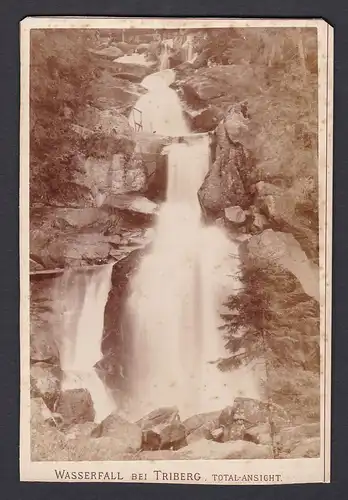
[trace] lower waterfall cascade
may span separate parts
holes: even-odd
[[[83,388],[88,390],[93,402],[95,413],[95,419],[98,423],[113,411],[115,404],[109,395],[102,381],[95,370],[95,365],[102,357],[101,349],[104,321],[104,310],[111,284],[112,264],[103,266],[90,272],[82,272],[71,270],[64,273],[62,277],[58,279],[55,290],[57,298],[59,320],[59,331],[56,336],[60,347],[61,366],[63,371],[62,390]]]
[[[218,312],[221,298],[221,265],[231,251],[233,244],[221,228],[208,226],[203,223],[197,193],[208,171],[210,162],[210,140],[208,134],[192,134],[185,122],[180,101],[174,90],[168,88],[159,72],[146,78],[152,78],[148,93],[141,97],[135,107],[143,112],[144,130],[170,136],[182,136],[184,141],[167,146],[168,164],[166,199],[160,207],[151,252],[143,258],[140,267],[131,284],[131,293],[128,303],[128,311],[133,327],[134,347],[131,379],[134,418],[161,406],[178,406],[181,415],[191,415],[198,412],[216,410],[229,404],[237,394],[258,395],[258,388],[252,377],[244,377],[239,371],[238,380],[229,373],[223,373],[216,364],[226,353],[220,328],[221,320]],[[237,258],[232,273],[237,276],[239,263]],[[234,244],[234,253],[238,255],[238,245]]]

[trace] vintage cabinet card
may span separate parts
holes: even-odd
[[[89,481],[212,484],[280,484],[330,481],[331,260],[333,29],[322,20],[28,18],[21,22],[21,379],[20,468],[22,481]]]

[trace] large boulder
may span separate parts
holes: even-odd
[[[181,423],[178,410],[176,407],[164,407],[153,411],[138,421],[137,425],[141,428],[143,437],[142,446],[143,450],[176,449],[180,448],[186,444],[186,431],[185,426]]]
[[[183,425],[185,426],[187,435],[188,435],[196,431],[202,427],[206,427],[207,429],[212,426],[216,425],[218,418],[220,414],[220,411],[212,411],[214,412],[203,413],[192,416],[183,421]]]
[[[74,182],[88,190],[92,193],[94,206],[102,206],[106,198],[110,194],[121,194],[137,192],[144,192],[147,187],[147,180],[148,176],[146,164],[141,153],[134,152],[127,156],[123,153],[118,153],[112,154],[110,158],[79,157],[80,166],[78,170],[74,172]]]
[[[126,58],[122,58],[114,61],[114,70],[120,74],[125,73],[132,76],[137,78],[139,82],[154,71],[153,61],[148,61],[144,58],[139,64],[135,64],[129,61],[129,59],[127,63]]]
[[[65,426],[70,426],[74,424],[80,424],[86,422],[93,422],[95,417],[95,412],[91,396],[88,390],[80,388],[82,389],[69,389],[61,392],[59,399],[56,406],[56,411],[62,415]]]
[[[291,232],[300,243],[308,256],[313,260],[317,260],[318,256],[318,239],[316,211],[309,198],[314,189],[312,183],[306,179],[298,179],[290,189],[280,187],[268,182],[262,181],[257,182],[253,187],[255,191],[255,195],[254,204],[267,218],[271,223],[273,228],[286,232]],[[307,209],[301,212],[301,207],[305,207],[308,205]]]
[[[105,47],[101,49],[95,50],[91,50],[89,51],[98,56],[113,60],[116,58],[123,56],[124,52],[118,46],[110,45],[112,46]]]
[[[109,237],[91,233],[82,234],[63,234],[59,236],[49,244],[47,249],[49,254],[50,259],[58,267],[63,267],[67,266],[72,267],[77,267],[86,264],[90,265],[107,263],[109,260],[109,256],[111,248]]]
[[[136,49],[137,45],[126,42],[121,41],[119,42],[114,42],[111,44],[115,47],[119,48],[123,53],[124,54],[129,54],[133,52]]]
[[[279,266],[283,269],[292,273],[298,280],[301,284],[304,291],[307,295],[319,301],[320,297],[319,292],[319,270],[318,266],[310,261],[301,247],[292,234],[274,231],[271,229],[267,229],[261,233],[253,236],[245,243],[246,259],[253,263],[263,267],[271,264]]]
[[[109,214],[97,207],[89,207],[75,208],[64,207],[52,209],[51,213],[55,220],[60,222],[67,227],[71,227],[80,230],[88,226],[90,226],[98,222],[104,222],[109,218]]]
[[[217,429],[221,429],[221,433],[213,434],[213,439],[220,442],[224,442],[238,440],[243,440],[256,443],[267,444],[272,444],[271,434],[288,423],[288,417],[282,408],[273,404],[271,405],[251,398],[237,397],[232,405],[223,409],[220,414],[217,423]]]
[[[101,109],[91,106],[87,106],[77,115],[76,120],[77,124],[90,131],[90,138],[87,147],[90,151],[90,153],[94,153],[93,144],[97,139],[107,141],[114,150],[114,153],[131,153],[134,149],[135,145],[134,138],[134,132],[125,116],[118,112],[117,108],[111,106],[107,109]],[[100,152],[105,156],[105,151]],[[95,152],[98,156],[98,151]]]
[[[140,450],[142,442],[142,432],[139,426],[127,421],[114,412],[104,419],[92,432],[92,437],[98,438],[105,437],[111,437],[115,440],[120,441],[120,447],[128,452],[135,452]]]
[[[30,367],[31,395],[33,398],[41,397],[50,410],[54,408],[56,402],[60,396],[61,384],[61,371],[59,366],[50,365],[50,364],[42,362],[37,362]]]
[[[231,206],[239,206],[242,208],[247,208],[251,205],[252,195],[250,188],[250,173],[252,166],[251,158],[242,143],[237,140],[233,141],[229,138],[225,125],[225,120],[222,120],[216,129],[214,138],[216,147],[215,156],[215,160],[202,185],[199,190],[198,194],[201,205],[206,212],[211,213],[219,214],[222,210]]]
[[[139,83],[142,79],[144,74],[143,69],[140,69],[140,74],[132,70],[135,68],[125,68],[113,63],[108,63],[112,65],[112,70],[103,71],[99,78],[94,81],[90,88],[90,100],[98,109],[107,111],[112,108],[122,114],[128,114],[141,95],[145,93],[145,89],[143,89]],[[147,73],[146,68],[145,73]]]
[[[36,239],[32,248],[35,253],[35,259],[41,263],[42,267],[51,269],[56,267],[75,266],[105,263],[109,261],[116,244],[121,241],[121,234],[124,230],[125,218],[125,212],[103,204],[101,208],[93,207],[76,208],[66,207],[48,207],[36,210],[35,216],[31,220],[31,233],[37,234],[38,219],[42,221],[41,237]],[[35,332],[40,329],[47,330],[50,318],[47,318],[39,328],[35,328]],[[41,311],[39,317],[47,316],[47,312]],[[47,340],[52,343],[48,331]],[[46,335],[38,333],[40,339]]]
[[[150,216],[156,213],[158,207],[157,204],[147,199],[146,197],[134,194],[120,194],[116,195],[111,195],[106,198],[104,202],[104,205],[137,214],[146,215]]]
[[[251,398],[237,397],[234,401],[233,405],[225,408],[220,414],[219,419],[219,425],[225,426],[237,420],[245,420],[248,424],[255,425],[267,422],[269,418],[269,413],[267,405],[260,401]]]
[[[219,154],[212,167],[205,178],[203,183],[198,192],[198,196],[202,207],[207,213],[219,213],[225,208],[232,206],[239,206],[244,207],[249,205],[249,196],[244,186],[240,173],[241,166],[246,160],[242,145],[231,145]]]
[[[213,106],[209,106],[209,107],[199,111],[195,112],[187,110],[188,112],[191,123],[191,127],[194,131],[199,132],[208,132],[214,130],[222,117],[222,113],[217,108]]]
[[[241,102],[233,105],[229,108],[225,116],[224,121],[224,126],[228,137],[231,142],[237,142],[247,146],[249,143],[250,134],[249,129],[249,117],[247,107],[247,102]]]
[[[182,86],[184,94],[188,103],[199,101],[202,102],[208,102],[226,95],[230,96],[230,103],[237,100],[246,93],[241,91],[244,84],[245,89],[245,81],[252,81],[254,73],[251,65],[222,65],[206,68],[200,68],[190,77],[183,82]]]

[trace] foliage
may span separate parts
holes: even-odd
[[[292,274],[269,264],[266,268],[249,267],[245,266],[242,272],[241,281],[244,286],[237,295],[230,296],[226,305],[231,313],[223,315],[225,322],[223,327],[226,346],[231,356],[222,362],[222,368],[236,367],[242,363],[249,362],[260,357],[264,359],[273,367],[282,366],[298,367],[306,370],[310,369],[315,371],[319,369],[319,306],[317,302],[306,295],[297,280]]]
[[[73,171],[76,166],[73,161],[76,155],[83,147],[83,141],[80,135],[72,130],[71,125],[74,117],[88,101],[88,92],[91,82],[96,76],[96,70],[93,64],[92,56],[88,49],[93,47],[97,43],[98,35],[94,30],[47,30],[31,30],[30,103],[30,126],[31,196],[32,202],[39,201],[48,203],[65,182],[69,182]]]

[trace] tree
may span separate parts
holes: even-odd
[[[60,191],[62,186],[70,180],[75,165],[74,158],[83,146],[83,139],[71,127],[74,117],[82,107],[88,103],[88,94],[91,83],[98,73],[93,61],[92,56],[88,49],[93,47],[97,44],[98,34],[95,30],[47,29],[46,30],[31,30],[30,101],[30,130],[31,202],[48,202]]]
[[[303,369],[315,371],[319,371],[319,304],[313,299],[306,295],[298,281],[291,273],[272,265],[262,268],[244,265],[241,274],[241,281],[244,286],[237,295],[230,296],[226,305],[230,312],[222,316],[225,322],[223,329],[227,350],[232,354],[220,364],[222,369],[232,368],[256,359],[262,358],[273,367],[298,367]]]

